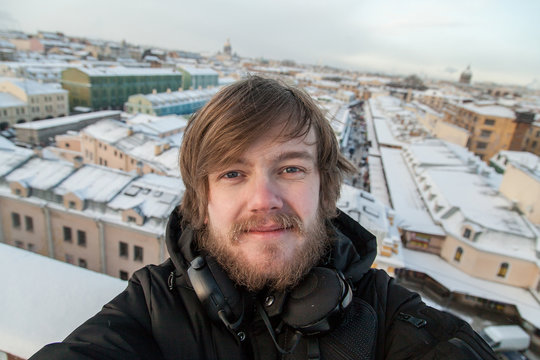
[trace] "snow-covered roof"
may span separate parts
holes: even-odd
[[[90,113],[73,115],[51,119],[18,124],[14,126],[15,128],[32,129],[38,130],[47,128],[67,125],[76,123],[84,121],[98,117],[113,117],[117,116],[122,112],[114,110],[104,110],[102,111],[92,112]]]
[[[10,82],[24,91],[26,94],[31,95],[54,94],[66,94],[69,92],[61,88],[60,84],[54,84],[40,83],[35,81],[29,80],[16,79],[12,80],[7,80],[7,82]]]
[[[463,171],[455,171],[455,169],[444,169],[434,168],[426,170],[430,177],[437,186],[445,200],[452,206],[459,208],[465,217],[489,229],[512,234],[529,238],[534,238],[534,235],[529,226],[522,217],[517,212],[512,210],[512,205],[511,201],[500,195],[485,182],[480,175]]]
[[[385,146],[397,147],[402,148],[405,144],[395,138],[393,133],[391,130],[391,125],[388,119],[384,118],[374,118],[373,121],[377,138],[378,144]]]
[[[475,104],[471,103],[467,103],[460,106],[465,109],[482,115],[513,119],[516,117],[514,111],[506,107],[494,105],[479,106]]]
[[[18,106],[26,106],[26,103],[10,93],[0,92],[0,108],[6,108]]]
[[[0,135],[0,150],[14,150],[16,147],[16,145],[12,142],[3,136]]]
[[[158,118],[155,121],[143,123],[138,123],[137,125],[133,125],[133,130],[142,132],[151,135],[158,135],[166,133],[173,131],[179,131],[185,128],[187,125],[188,120],[181,116],[168,116],[164,117]]]
[[[43,190],[47,190],[53,187],[59,183],[72,173],[74,167],[72,163],[66,161],[48,160],[35,157],[9,174],[6,178],[6,182],[18,182],[24,184],[24,186],[31,188]]]
[[[355,188],[349,185],[343,184],[341,187],[340,197],[338,200],[337,207],[358,221],[360,221],[362,225],[371,231],[388,232],[389,225],[387,219],[385,205],[368,192]]]
[[[108,202],[131,181],[136,175],[105,167],[92,165],[84,165],[55,188],[54,192],[58,195],[64,195],[71,192],[76,194],[80,199],[87,200],[91,200],[97,202]]]
[[[166,218],[174,208],[178,204],[185,189],[183,182],[177,177],[162,176],[155,174],[147,174],[130,183],[127,187],[108,204],[110,208],[123,210],[130,209],[138,209],[144,216],[162,218]]]
[[[0,288],[2,292],[0,299],[0,349],[22,358],[28,358],[48,343],[61,341],[78,326],[101,310],[102,306],[126,288],[127,282],[105,275],[75,266],[5,244],[0,244]]]
[[[406,268],[426,273],[451,291],[466,294],[491,300],[498,302],[503,302],[511,304],[515,304],[522,318],[533,324],[536,328],[540,328],[540,304],[528,290],[478,278],[464,273],[436,255],[404,248],[402,250]]]
[[[135,97],[142,96],[152,103],[152,105],[157,107],[162,106],[168,107],[169,106],[173,106],[177,104],[187,103],[202,100],[207,101],[221,89],[217,87],[211,87],[213,88],[208,88],[196,90],[176,91],[158,93],[154,94],[138,95],[134,95]]]
[[[119,140],[129,136],[131,131],[129,127],[123,123],[117,120],[111,119],[105,119],[93,124],[86,127],[81,131],[99,140],[104,141],[110,143],[114,143]]]
[[[217,76],[218,74],[216,71],[210,68],[200,68],[192,66],[185,65],[181,65],[180,68],[188,73],[193,76],[202,75],[213,75]]]
[[[525,170],[525,171],[533,176],[540,181],[540,157],[532,153],[523,151],[514,151],[502,150],[491,158],[490,161],[500,168],[505,170],[507,161],[511,163],[515,166]]]
[[[7,148],[0,148],[0,176],[4,176],[12,171],[33,156],[34,152],[31,150],[24,148],[17,147],[9,149]]]
[[[424,204],[416,189],[415,183],[408,169],[402,156],[402,150],[381,147],[381,155],[387,183],[393,207],[396,212],[397,223],[399,227],[406,230],[436,235],[445,236],[446,234],[442,228],[434,222]]]
[[[180,75],[182,74],[174,69],[166,68],[147,68],[125,67],[118,66],[114,67],[77,67],[77,69],[85,73],[90,76],[94,77],[105,76],[103,77],[116,76],[152,76],[159,75],[164,76]]]

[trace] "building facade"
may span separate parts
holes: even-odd
[[[163,234],[168,215],[179,202],[183,193],[181,180],[151,174],[140,178],[135,174],[93,165],[74,164],[64,161],[48,160],[32,156],[27,162],[13,165],[9,174],[0,179],[1,242],[78,266],[126,280],[138,269],[148,263],[161,263],[167,256]],[[12,155],[0,150],[0,159]]]
[[[218,86],[200,90],[192,90],[157,93],[148,94],[144,95],[140,94],[130,96],[125,104],[125,110],[129,113],[136,113],[147,114],[156,116],[192,114],[202,107],[216,94],[219,89]]]
[[[519,148],[512,149],[511,145],[515,144],[514,137],[519,135],[522,131],[516,131],[519,123],[516,120],[516,115],[513,110],[499,105],[482,105],[471,103],[464,103],[460,104],[449,104],[444,110],[444,116],[443,120],[450,123],[465,129],[471,134],[467,144],[467,148],[486,162],[493,156],[501,150],[519,150]]]
[[[62,73],[62,87],[69,91],[69,105],[71,109],[77,106],[89,107],[95,110],[102,109],[122,109],[130,95],[150,93],[154,90],[158,92],[164,92],[171,89],[178,89],[182,87],[182,73],[173,69],[129,68],[120,67],[108,68],[88,68],[83,67],[66,69]]]
[[[67,91],[54,84],[43,84],[29,80],[13,79],[0,82],[0,123],[6,123],[10,125],[50,118],[69,115],[68,102],[68,95]]]
[[[182,82],[182,86],[183,90],[193,90],[209,88],[218,86],[218,73],[210,68],[198,68],[191,66],[182,65],[178,68],[182,71],[183,77]]]

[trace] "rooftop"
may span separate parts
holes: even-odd
[[[16,79],[10,80],[5,80],[5,82],[9,82],[13,84],[23,90],[26,94],[30,95],[53,94],[66,94],[69,92],[61,88],[60,84],[45,84],[30,80]]]
[[[35,157],[9,174],[6,178],[6,182],[18,182],[29,188],[47,190],[58,184],[73,172],[74,168],[72,163],[66,161],[48,160]]]
[[[83,72],[92,77],[98,77],[121,76],[150,76],[163,75],[167,76],[180,75],[182,74],[174,69],[164,68],[147,68],[125,67],[118,66],[114,67],[83,67],[77,67],[77,69]]]
[[[162,218],[166,218],[170,213],[178,204],[185,189],[182,180],[176,177],[170,177],[153,174],[147,174],[130,183],[127,187],[108,204],[110,208],[123,210],[130,209],[138,209],[144,216]]]
[[[117,116],[122,112],[113,110],[103,110],[105,111],[100,111],[83,114],[72,115],[68,116],[45,120],[41,120],[27,123],[17,124],[16,123],[15,128],[26,129],[31,129],[38,130],[53,127],[62,126],[100,117],[113,117]]]
[[[18,106],[26,106],[26,103],[10,93],[0,92],[0,108],[6,108]]]
[[[61,341],[78,326],[101,310],[102,306],[126,288],[127,282],[30,252],[0,243],[0,274],[2,274],[2,295],[0,301],[0,349],[23,358],[28,358],[48,343]]]
[[[505,118],[514,119],[515,115],[514,111],[506,107],[495,105],[489,105],[481,106],[471,103],[467,103],[460,106],[465,109],[481,115],[498,117]]]
[[[95,202],[108,202],[129,183],[133,180],[136,175],[104,167],[91,165],[84,165],[55,188],[54,192],[58,195],[64,195],[68,193],[75,193],[80,199],[87,200],[91,200]]]

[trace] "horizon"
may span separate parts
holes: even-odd
[[[423,78],[457,81],[461,72],[471,65],[472,81],[522,86],[540,81],[540,48],[533,45],[540,36],[540,26],[533,17],[540,11],[540,2],[529,0],[511,4],[493,3],[486,0],[462,0],[434,4],[426,0],[416,0],[403,4],[397,0],[389,0],[383,4],[370,0],[357,3],[352,0],[339,0],[330,8],[322,2],[312,2],[309,7],[296,3],[263,0],[255,5],[237,0],[226,4],[210,0],[202,4],[178,4],[171,2],[156,4],[119,1],[112,3],[99,0],[91,4],[58,0],[50,0],[46,5],[48,16],[43,18],[44,4],[35,0],[8,1],[0,12],[0,29],[11,29],[33,34],[39,31],[62,32],[68,36],[100,39],[119,42],[124,40],[132,44],[209,54],[221,51],[226,40],[230,39],[233,52],[241,57],[280,60],[292,60],[298,64],[325,65],[351,71],[406,75],[415,74]],[[82,23],[78,17],[65,15],[80,12],[87,14],[86,21]]]

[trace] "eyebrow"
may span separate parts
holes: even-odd
[[[290,152],[285,152],[281,153],[272,160],[275,162],[280,162],[295,159],[301,159],[315,162],[315,160],[314,156],[307,151],[288,151]],[[234,163],[244,165],[250,165],[250,164],[246,159],[242,158],[239,159],[235,161],[234,162]]]

